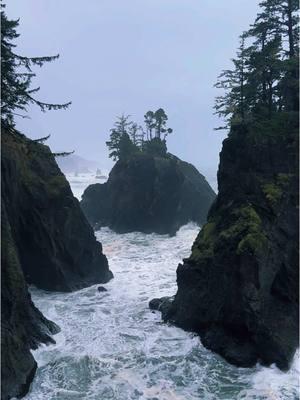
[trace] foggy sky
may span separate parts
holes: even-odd
[[[51,55],[60,53],[60,59],[35,70],[38,74],[33,84],[42,88],[36,97],[43,101],[56,102],[73,101],[68,111],[51,111],[42,114],[36,106],[29,109],[30,120],[17,119],[17,127],[30,137],[35,138],[52,134],[49,143],[53,151],[73,151],[86,158],[100,161],[105,168],[111,165],[105,144],[116,116],[123,113],[130,114],[137,122],[142,123],[144,112],[162,107],[169,117],[169,125],[174,131],[168,141],[168,149],[181,158],[192,163],[202,172],[216,172],[223,134],[214,130],[220,123],[213,113],[214,97],[218,91],[212,87],[221,70],[230,67],[230,58],[234,57],[239,35],[253,22],[257,12],[258,0],[86,0],[9,0],[6,11],[9,18],[20,18],[20,22],[17,52],[29,56]]]

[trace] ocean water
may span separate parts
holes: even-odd
[[[195,224],[188,224],[180,229],[176,236],[171,238],[163,235],[135,233],[119,235],[104,227],[95,234],[102,243],[115,278],[105,285],[107,292],[97,292],[97,285],[72,293],[51,293],[31,288],[33,300],[46,317],[56,322],[61,328],[61,332],[55,336],[56,344],[41,347],[33,353],[38,363],[38,370],[26,400],[194,400],[198,399],[223,400],[292,400],[299,399],[299,352],[295,357],[292,368],[285,374],[273,366],[267,368],[259,365],[251,369],[238,368],[227,363],[219,356],[204,348],[197,336],[170,325],[162,323],[160,313],[149,311],[148,301],[155,297],[173,295],[176,291],[176,267],[183,257],[188,256],[193,241],[199,229]]]
[[[68,174],[65,175],[70,184],[71,188],[73,192],[74,196],[81,200],[81,197],[85,189],[88,185],[97,183],[101,183],[101,184],[107,181],[108,176],[109,172],[105,169],[106,170],[102,170],[103,177],[104,176],[106,176],[106,179],[102,178],[100,179],[96,178],[96,174],[92,173]]]

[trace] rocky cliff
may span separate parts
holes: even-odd
[[[102,252],[101,244],[97,242],[92,229],[82,212],[78,201],[74,197],[66,179],[59,169],[48,147],[20,136],[3,132],[2,139],[2,201],[6,208],[12,234],[19,256],[21,265],[27,282],[45,290],[69,291],[82,288],[93,284],[107,282],[112,276],[106,258]]]
[[[9,133],[2,129],[1,169],[1,214],[2,248],[1,279],[1,317],[2,373],[1,398],[5,400],[15,396],[23,396],[27,391],[36,371],[36,363],[30,351],[42,343],[54,342],[50,335],[57,332],[59,328],[43,316],[32,303],[26,284],[33,284],[40,288],[48,290],[67,291],[81,288],[93,284],[107,282],[112,276],[106,258],[102,253],[101,244],[97,242],[92,229],[81,211],[79,203],[73,196],[68,183],[58,167],[48,147],[30,140],[14,131]]]
[[[298,134],[294,127],[287,124],[281,131],[265,133],[252,132],[243,127],[236,128],[223,143],[218,174],[219,194],[209,213],[207,224],[202,228],[193,245],[191,256],[178,266],[177,273],[178,290],[174,300],[163,299],[150,301],[150,307],[162,310],[163,318],[185,329],[199,333],[204,345],[221,355],[230,362],[243,367],[252,366],[259,361],[267,365],[274,363],[283,370],[288,368],[298,343],[299,268],[298,262]]]
[[[41,343],[55,343],[51,336],[60,330],[54,323],[47,320],[32,303],[20,264],[17,249],[11,234],[11,228],[7,218],[6,207],[2,202],[1,217],[1,317],[1,399],[6,400],[12,397],[20,397],[26,394],[36,371],[37,365],[29,349],[35,349]]]
[[[206,221],[208,209],[215,198],[215,194],[203,176],[192,165],[180,160],[174,156],[159,157],[141,153],[132,155],[129,159],[118,161],[113,168],[106,183],[90,185],[85,191],[82,197],[81,206],[90,223],[95,226],[108,226],[112,229],[121,233],[133,231],[139,231],[147,233],[155,232],[161,234],[175,234],[179,227],[191,221],[202,224]]]

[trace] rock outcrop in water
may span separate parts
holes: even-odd
[[[298,136],[294,126],[285,126],[283,132],[256,134],[242,127],[233,130],[223,144],[218,175],[219,193],[215,202],[209,212],[208,221],[201,230],[193,245],[191,256],[178,266],[177,273],[178,290],[174,300],[155,299],[150,303],[151,308],[161,309],[163,318],[185,329],[199,333],[203,343],[206,347],[218,353],[231,363],[244,367],[250,367],[259,361],[267,365],[274,363],[283,370],[287,369],[299,343],[298,308],[299,304],[298,255]]]
[[[48,147],[15,134],[2,133],[2,203],[6,208],[8,221],[11,227],[12,237],[16,247],[24,274],[27,282],[45,290],[68,291],[82,288],[97,283],[104,283],[111,279],[112,275],[100,243],[96,241],[93,231],[81,210],[78,200],[74,198],[68,182],[59,169]]]
[[[37,143],[14,131],[10,133],[2,129],[2,159],[1,206],[2,218],[1,225],[2,235],[1,292],[2,368],[2,399],[8,399],[14,396],[23,396],[27,391],[36,371],[36,363],[29,349],[35,349],[39,343],[54,342],[50,335],[58,332],[58,327],[44,317],[33,304],[27,289],[27,284],[33,284],[42,289],[61,291],[75,290],[93,284],[107,282],[112,276],[105,256],[102,252],[101,244],[97,242],[92,229],[81,211],[79,203],[73,196],[68,183],[56,164],[54,157],[47,146]]]
[[[113,168],[106,183],[90,185],[85,191],[82,197],[81,206],[90,223],[95,226],[108,226],[115,231],[121,233],[139,231],[147,233],[174,234],[183,225],[191,221],[202,224],[206,221],[207,212],[215,197],[215,194],[205,179],[194,166],[169,154],[165,158],[141,153],[132,155],[129,159],[119,160]]]

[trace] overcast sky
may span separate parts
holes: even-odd
[[[194,164],[202,172],[217,171],[219,153],[224,135],[213,128],[219,125],[217,117],[213,115],[213,104],[216,91],[213,86],[220,71],[230,66],[230,60],[235,54],[239,34],[252,23],[257,12],[258,0],[50,0],[9,0],[6,9],[8,17],[20,19],[19,36],[17,52],[29,56],[51,55],[60,53],[60,59],[37,69],[36,86],[42,86],[37,98],[44,101],[55,102],[73,101],[68,111],[52,111],[44,114],[36,108],[29,108],[30,120],[17,120],[17,126],[31,138],[41,137],[51,133],[50,145],[53,150],[74,150],[77,154],[89,159],[99,160],[104,167],[109,166],[107,150],[105,144],[116,116],[124,113],[131,114],[133,119],[141,123],[145,112],[163,107],[169,117],[169,125],[174,131],[168,142],[169,151]]]

